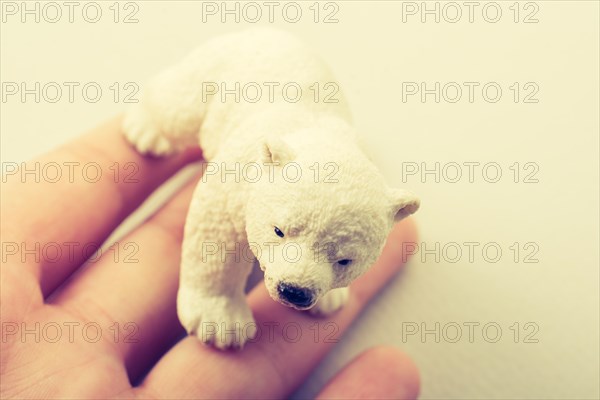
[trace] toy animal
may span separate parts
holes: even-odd
[[[255,29],[213,38],[182,61],[159,74],[145,87],[140,101],[127,112],[123,124],[124,135],[143,154],[165,156],[199,143],[206,161],[204,175],[194,192],[185,226],[177,307],[180,321],[189,333],[218,348],[241,347],[256,334],[257,327],[245,298],[245,284],[253,265],[257,260],[264,273],[265,285],[271,297],[284,305],[319,314],[330,314],[341,308],[348,298],[348,285],[367,270],[379,256],[393,224],[419,209],[419,200],[409,192],[388,187],[380,173],[359,147],[346,101],[327,67],[309,47],[289,34],[271,29]]]

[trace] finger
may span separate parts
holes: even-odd
[[[181,398],[208,397],[235,398],[241,396],[250,398],[285,397],[307,378],[308,374],[335,343],[368,302],[402,266],[406,260],[403,242],[416,242],[416,232],[413,222],[409,219],[403,221],[394,228],[379,259],[367,273],[352,284],[348,303],[339,312],[325,319],[315,319],[308,315],[283,306],[270,298],[263,283],[253,290],[248,298],[258,326],[258,337],[239,352],[222,352],[202,345],[196,337],[187,337],[170,350],[152,370],[139,390],[164,396]],[[181,379],[182,373],[187,378]]]
[[[117,248],[107,252],[95,263],[68,282],[51,301],[82,319],[121,331],[117,339],[109,338],[114,345],[115,354],[124,361],[132,381],[149,368],[184,332],[177,319],[175,298],[178,285],[180,256],[184,222],[197,179],[194,179],[183,188],[162,208],[146,222],[117,243]]]
[[[2,192],[2,215],[11,217],[2,219],[2,240],[12,246],[6,261],[33,274],[40,283],[44,296],[48,295],[94,252],[127,215],[131,213],[153,190],[183,166],[191,161],[199,158],[199,150],[195,149],[176,156],[160,159],[140,156],[126,141],[120,132],[121,118],[114,118],[83,136],[50,153],[30,162],[23,163],[19,169],[6,176]]]
[[[419,375],[416,366],[407,356],[397,349],[392,347],[377,347],[368,350],[355,357],[352,361],[332,378],[316,397],[320,399],[395,399],[400,400],[417,399],[419,392]]]

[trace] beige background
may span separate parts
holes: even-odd
[[[440,243],[439,260],[432,254],[418,253],[400,278],[393,280],[295,396],[313,396],[326,379],[363,348],[382,343],[397,345],[413,357],[422,370],[422,398],[598,398],[599,355],[598,192],[599,7],[596,1],[542,1],[520,6],[520,19],[537,8],[538,23],[513,22],[512,2],[498,2],[503,14],[498,23],[485,22],[481,10],[486,3],[481,1],[470,24],[465,5],[460,22],[434,21],[432,15],[422,24],[419,14],[402,21],[403,2],[385,1],[336,2],[338,24],[313,23],[312,2],[300,4],[304,15],[299,23],[287,23],[277,11],[274,25],[294,32],[314,45],[333,68],[351,103],[358,128],[364,133],[365,142],[391,184],[416,190],[423,202],[417,217],[424,245],[429,249]],[[77,9],[71,24],[65,15],[58,23],[20,21],[18,16],[8,16],[1,29],[1,81],[6,82],[98,82],[105,91],[99,103],[88,103],[76,92],[75,102],[22,102],[14,96],[1,103],[1,161],[22,161],[54,147],[125,108],[125,104],[113,102],[108,87],[114,82],[143,82],[154,73],[177,60],[209,36],[255,25],[244,21],[222,24],[216,16],[202,22],[202,3],[148,1],[138,3],[137,24],[112,23],[111,2],[100,3],[104,15],[98,24],[86,23]],[[486,102],[476,89],[474,102],[468,102],[466,88],[460,101],[435,103],[431,94],[423,104],[416,95],[402,103],[402,82],[426,82],[431,89],[435,82],[497,82],[504,92],[497,103]],[[450,183],[455,171],[450,166],[467,162],[498,163],[503,176],[497,184],[484,181],[480,165],[470,183],[464,165],[460,182]],[[448,168],[438,184],[431,175],[402,177],[402,169],[422,163],[431,170],[437,161]],[[432,330],[437,322],[449,328],[437,344],[434,335],[402,337],[404,327],[423,324]],[[526,82],[538,84],[537,103],[513,102],[511,84],[518,81],[524,96]],[[487,262],[480,253],[484,243],[497,243],[503,253],[498,263]],[[480,329],[488,322],[502,327],[502,337],[497,343],[487,343]],[[524,183],[527,162],[537,164],[536,183]],[[524,343],[527,321],[540,327],[533,337],[539,343]],[[451,344],[452,322],[463,327],[463,337]],[[479,242],[471,263],[464,242]],[[471,344],[465,322],[479,322]],[[522,171],[516,184],[510,166],[519,161]],[[510,327],[520,323],[520,338],[516,344]],[[454,242],[464,251],[459,261],[451,262],[455,252]],[[536,263],[522,262],[534,247]],[[517,263],[510,246],[521,244]],[[446,8],[448,18],[454,18],[453,10]]]

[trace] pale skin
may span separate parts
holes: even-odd
[[[184,331],[176,317],[176,300],[183,226],[195,182],[190,182],[153,216],[119,241],[120,251],[107,251],[83,270],[79,269],[88,254],[80,250],[85,244],[102,242],[156,188],[186,164],[202,159],[198,148],[162,160],[143,157],[127,144],[119,131],[120,118],[115,118],[57,150],[30,162],[51,163],[78,162],[82,165],[93,161],[101,165],[103,177],[95,183],[85,182],[81,173],[75,174],[73,183],[65,179],[55,183],[27,179],[23,182],[20,175],[8,176],[2,186],[2,243],[15,243],[22,249],[35,249],[36,244],[50,250],[22,258],[22,253],[4,247],[1,281],[1,310],[2,330],[0,376],[0,398],[283,398],[293,393],[334,345],[335,341],[314,340],[314,323],[333,323],[338,329],[332,339],[337,340],[368,303],[406,262],[401,243],[417,241],[415,225],[409,218],[396,225],[389,237],[382,255],[369,271],[351,284],[348,303],[341,311],[322,319],[285,307],[271,299],[262,282],[248,294],[248,301],[259,327],[268,324],[275,326],[273,335],[265,334],[239,351],[220,351],[204,345],[194,336],[183,337]],[[419,395],[419,376],[414,363],[399,350],[391,347],[376,347],[360,354],[326,384],[318,398],[383,398],[412,399]],[[280,328],[292,322],[299,325],[304,333],[297,341],[288,340]],[[101,327],[102,337],[94,343],[95,331],[91,330],[84,337],[81,327],[91,323]],[[34,331],[38,322],[39,341],[32,333],[22,336],[21,328]],[[62,335],[56,339],[56,325],[62,327]],[[62,256],[57,258],[52,251],[62,249]],[[138,251],[131,256],[131,242]],[[132,166],[133,162],[138,168],[132,176]],[[115,161],[121,170],[115,175]],[[73,327],[73,335],[67,334],[69,326]]]

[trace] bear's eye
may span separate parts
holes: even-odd
[[[337,261],[338,264],[344,266],[350,265],[352,262],[352,260],[348,259],[344,259]]]
[[[282,238],[284,237],[284,234],[278,227],[274,227],[274,231],[276,235]]]

